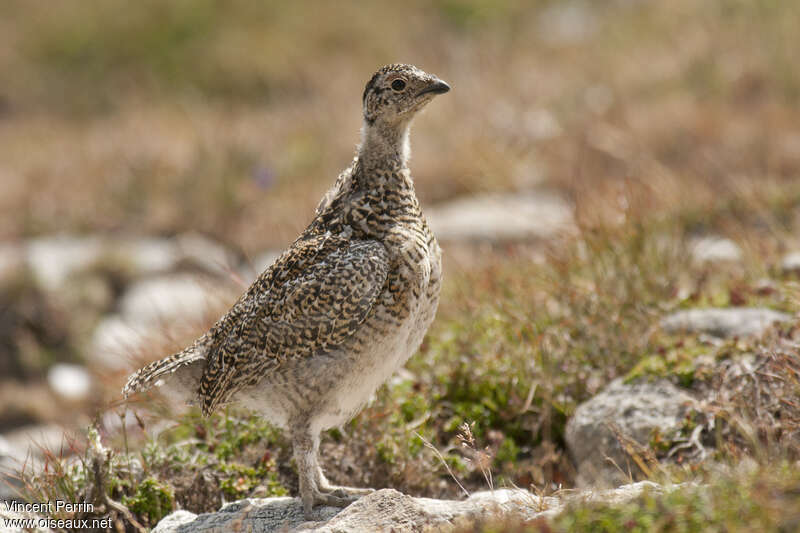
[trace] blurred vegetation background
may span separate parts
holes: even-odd
[[[642,361],[666,360],[658,372],[689,385],[704,381],[692,358],[713,349],[702,338],[688,341],[653,332],[663,314],[681,307],[757,305],[798,312],[796,275],[778,267],[785,252],[800,249],[800,31],[800,3],[775,0],[531,0],[459,0],[259,2],[240,0],[92,0],[65,2],[7,1],[0,3],[0,240],[11,246],[54,234],[99,235],[112,239],[202,234],[249,261],[264,251],[283,248],[306,226],[321,195],[353,157],[361,123],[361,92],[372,71],[386,63],[409,62],[446,80],[454,88],[417,119],[412,136],[412,173],[425,209],[482,193],[555,194],[574,208],[576,233],[554,241],[444,242],[446,283],[439,317],[422,349],[405,370],[344,433],[332,432],[323,445],[332,473],[345,464],[342,483],[395,487],[419,495],[458,495],[458,489],[414,435],[417,431],[447,454],[458,449],[458,425],[475,420],[477,439],[491,448],[499,479],[522,486],[573,486],[576,475],[565,450],[564,425],[576,407],[616,377],[642,371]],[[17,278],[0,293],[0,364],[12,376],[35,383],[55,361],[85,362],[83,354],[94,324],[119,304],[80,307],[93,296],[59,297]],[[286,445],[256,422],[180,419],[175,434],[219,443],[249,435],[213,461],[229,461],[254,444],[271,446],[287,461]],[[98,394],[66,418],[84,425],[116,399],[127,369],[99,373]],[[690,243],[708,234],[733,239],[742,251],[740,260],[722,265],[692,261]],[[1,427],[60,418],[36,395],[0,412]],[[163,338],[132,358],[155,359],[194,336],[206,323],[178,335],[165,323]],[[220,482],[233,498],[247,496],[268,468],[259,462],[258,475],[235,472]],[[173,463],[149,450],[153,475],[179,494],[194,481],[178,481]],[[470,489],[485,483],[475,465],[447,455]],[[105,282],[116,299],[129,280],[105,264]],[[232,276],[208,323],[241,289],[241,281]],[[20,384],[0,381],[0,398],[20,397]],[[781,494],[790,493],[798,479],[782,477]],[[114,489],[136,498],[135,486]],[[292,483],[285,471],[272,481]],[[213,498],[196,508],[213,508]]]
[[[301,2],[138,1],[93,1],[56,3],[9,1],[0,6],[0,154],[3,190],[0,207],[0,233],[5,240],[57,231],[120,231],[168,234],[188,230],[200,231],[249,252],[286,243],[304,226],[316,201],[352,156],[360,125],[360,93],[370,73],[387,62],[409,61],[446,79],[455,90],[418,124],[413,140],[414,172],[423,204],[474,191],[522,189],[541,182],[570,191],[582,205],[634,183],[653,205],[687,201],[701,210],[733,191],[752,186],[762,190],[795,177],[800,158],[796,130],[800,75],[794,64],[800,9],[794,3],[736,0],[723,2],[565,1]],[[594,216],[589,206],[578,214]]]

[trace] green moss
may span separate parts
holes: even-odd
[[[420,382],[412,380],[405,380],[393,385],[390,392],[392,400],[399,407],[392,412],[392,422],[401,425],[418,421],[425,418],[431,410],[431,399],[419,393],[422,387]]]
[[[266,497],[288,495],[288,490],[279,482],[274,460],[261,461],[255,468],[237,463],[221,463],[218,468],[223,475],[219,485],[229,498],[236,499],[247,497],[254,488],[261,486],[266,488]]]
[[[457,474],[462,475],[466,474],[469,470],[466,462],[463,457],[456,455],[452,454],[448,454],[445,458],[445,460],[452,471]]]
[[[145,519],[147,524],[154,525],[162,518],[172,511],[174,504],[174,496],[172,490],[166,485],[151,477],[148,477],[139,484],[134,495],[124,497],[122,503],[138,516]]]
[[[668,366],[662,356],[656,355],[643,357],[627,374],[625,377],[625,383],[631,383],[643,377],[666,377]]]
[[[711,348],[692,337],[668,337],[656,341],[656,348],[658,353],[643,356],[625,376],[625,382],[630,383],[643,379],[649,380],[670,379],[687,388],[692,386],[697,379],[703,379],[707,377],[699,358],[709,352]]]
[[[255,416],[239,419],[232,416],[227,416],[218,420],[215,434],[210,438],[214,440],[211,445],[214,454],[221,460],[226,460],[240,452],[247,446],[258,443],[267,443],[273,441],[277,436],[274,429],[261,417]]]
[[[256,415],[241,416],[233,409],[225,413],[207,418],[201,417],[196,412],[186,416],[163,438],[172,444],[165,446],[153,440],[145,447],[142,456],[150,468],[177,475],[205,466],[210,468],[219,480],[220,486],[228,498],[235,499],[249,496],[252,490],[260,486],[265,487],[267,496],[287,495],[288,491],[280,481],[272,451],[277,453],[288,445],[268,422]],[[185,447],[186,438],[191,445]]]
[[[376,444],[376,452],[379,459],[386,464],[396,464],[397,453],[396,444],[392,441],[387,441],[385,438]]]
[[[512,438],[505,438],[497,450],[495,458],[498,463],[508,462],[511,463],[515,463],[520,452],[520,448],[514,441]]]
[[[504,313],[488,311],[473,318],[469,324],[462,322],[451,322],[442,342],[435,342],[430,349],[430,356],[444,364],[436,372],[437,378],[434,384],[434,399],[431,408],[440,419],[444,430],[454,435],[463,422],[475,422],[476,437],[482,438],[488,430],[496,429],[513,438],[531,442],[536,440],[527,427],[528,416],[518,412],[524,403],[530,385],[525,360],[517,357],[526,351],[528,331],[519,328],[517,322]]]

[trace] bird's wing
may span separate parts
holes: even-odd
[[[247,383],[277,367],[287,358],[307,356],[339,346],[352,335],[369,314],[386,281],[389,270],[389,259],[385,247],[377,241],[349,241],[328,235],[298,241],[258,278],[232,309],[216,324],[210,333],[215,339],[200,383],[199,392],[203,412],[207,414]]]

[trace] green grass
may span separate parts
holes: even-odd
[[[424,444],[423,438],[441,451],[452,472],[470,492],[487,487],[486,467],[491,470],[495,486],[571,486],[574,474],[564,444],[565,423],[576,407],[619,375],[630,380],[666,378],[697,394],[725,383],[715,364],[750,354],[768,357],[796,336],[792,326],[781,327],[761,341],[735,340],[712,344],[700,336],[666,335],[654,327],[665,313],[686,306],[687,293],[694,305],[710,302],[725,305],[765,305],[795,312],[799,309],[795,282],[779,278],[766,293],[755,288],[762,267],[734,266],[714,269],[691,262],[683,251],[688,228],[667,226],[657,217],[631,225],[586,229],[583,236],[550,250],[544,263],[529,262],[523,247],[480,268],[461,272],[447,284],[440,316],[418,355],[408,362],[406,377],[380,390],[375,401],[341,431],[332,431],[323,439],[322,462],[334,481],[378,487],[388,486],[416,495],[456,497],[461,490],[451,479],[442,462]],[[295,487],[288,442],[264,420],[232,411],[204,419],[194,413],[177,419],[172,429],[154,437],[139,451],[124,452],[118,440],[112,463],[123,465],[136,458],[144,468],[142,477],[119,474],[108,483],[109,496],[125,503],[140,521],[151,524],[172,505],[185,505],[202,470],[211,471],[215,486],[198,510],[214,510],[222,493],[227,499],[292,493]],[[791,435],[794,417],[764,421],[763,438],[746,430],[758,415],[748,410],[754,390],[742,388],[740,402],[715,405],[716,433],[705,427],[704,439],[717,463],[734,465],[747,455],[766,465],[793,457],[792,440],[770,433],[778,423],[784,435]],[[671,495],[621,507],[576,510],[556,523],[568,529],[630,523],[645,528],[650,524],[664,531],[683,531],[677,522],[651,522],[664,506],[686,506],[675,512],[693,524],[720,521],[718,511],[689,497]],[[48,476],[32,481],[33,494],[73,495],[92,491],[92,478],[85,467],[61,467]],[[665,458],[680,436],[687,438],[699,424],[710,424],[707,412],[692,413],[681,435],[654,435],[648,446],[655,457]],[[692,479],[706,466],[680,462],[679,455],[652,474],[674,480]],[[768,375],[792,375],[790,353],[773,360]],[[765,382],[778,402],[791,399],[800,389]],[[463,424],[470,424],[475,442],[465,449]],[[720,291],[738,295],[723,301],[714,296]],[[357,465],[355,471],[341,472],[341,464]]]
[[[143,523],[150,524],[157,524],[159,520],[171,512],[174,507],[174,495],[168,487],[151,477],[150,476],[137,485],[135,493],[131,496],[126,496],[122,498],[122,503],[127,506],[130,511],[142,519]]]
[[[577,499],[551,520],[542,519],[527,521],[513,518],[479,519],[473,524],[456,528],[456,532],[495,533],[503,532],[520,533],[676,533],[709,532],[742,533],[756,531],[767,533],[782,533],[796,530],[800,524],[800,480],[795,466],[784,463],[745,472],[709,475],[706,484],[699,486],[686,485],[669,487],[663,492],[646,489],[641,496],[625,503],[588,503]]]
[[[47,501],[67,498],[71,501],[85,501],[95,503],[98,516],[110,512],[112,518],[130,524],[128,517],[102,504],[102,498],[107,497],[125,506],[139,524],[151,527],[178,505],[195,513],[217,511],[224,498],[230,501],[250,496],[256,488],[262,497],[287,495],[288,491],[283,482],[291,476],[291,470],[280,473],[275,458],[282,453],[281,462],[285,460],[289,450],[281,438],[263,419],[253,416],[241,417],[231,411],[205,420],[194,412],[184,416],[175,426],[147,440],[138,451],[128,450],[128,440],[114,439],[115,446],[98,453],[92,443],[101,441],[97,429],[93,427],[88,430],[88,443],[74,441],[69,445],[78,455],[78,462],[53,454],[47,454],[47,468],[40,472],[31,472],[25,476],[26,487],[24,493],[30,501]],[[52,518],[70,518],[66,515]]]
[[[794,465],[782,464],[735,476],[725,475],[712,478],[708,486],[696,488],[689,487],[660,494],[647,493],[642,497],[623,505],[573,505],[554,521],[555,531],[574,532],[591,531],[612,533],[623,532],[649,532],[678,533],[698,531],[721,532],[747,532],[751,531],[780,532],[796,530],[800,523],[800,479]],[[769,493],[763,492],[767,486]]]

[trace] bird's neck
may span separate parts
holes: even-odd
[[[334,230],[338,224],[344,224],[364,231],[364,227],[351,220],[356,214],[359,220],[363,218],[363,207],[369,212],[380,202],[381,209],[400,213],[419,214],[419,205],[407,164],[409,155],[408,141],[409,129],[407,124],[400,128],[381,128],[374,124],[365,124],[357,155],[350,167],[339,176],[335,185],[323,199],[317,209],[317,216],[307,231],[313,234]]]
[[[370,124],[365,124],[362,130],[362,141],[358,150],[358,160],[361,167],[366,171],[387,169],[400,170],[408,168],[408,160],[410,155],[409,138],[410,123],[406,122],[399,124],[376,123]]]

